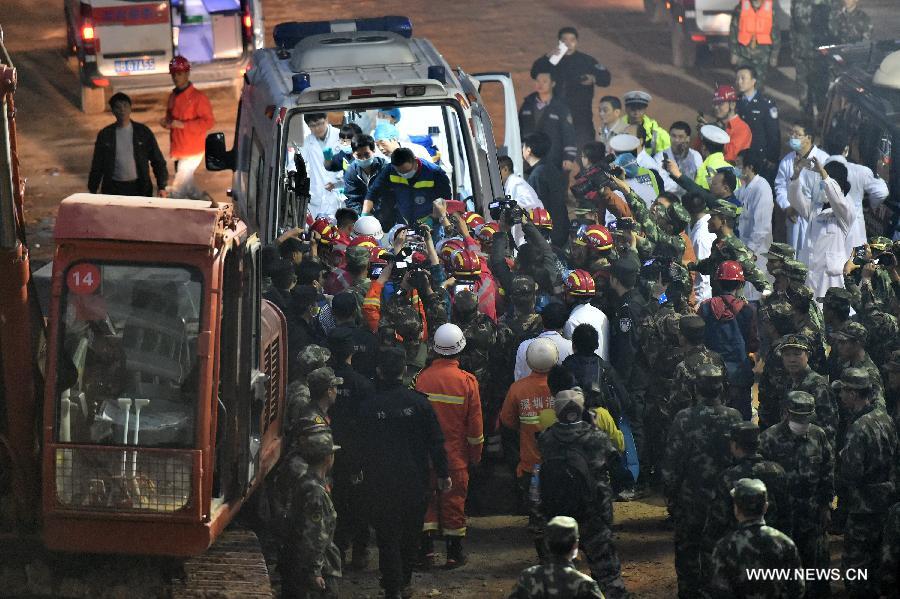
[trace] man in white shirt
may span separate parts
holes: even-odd
[[[609,329],[609,321],[604,312],[594,306],[590,302],[596,294],[595,282],[591,274],[585,270],[577,269],[570,272],[565,281],[565,298],[568,305],[573,306],[563,329],[563,336],[570,341],[575,328],[581,324],[589,324],[597,331],[599,344],[595,354],[608,361]]]
[[[690,239],[698,262],[710,256],[713,245],[717,239],[716,234],[709,231],[708,224],[711,216],[707,213],[705,200],[701,195],[692,193],[684,195],[682,204],[691,216],[691,222],[687,228],[687,232]],[[698,304],[704,300],[712,298],[712,290],[709,276],[698,273],[693,273],[695,299]]]
[[[669,131],[672,146],[656,154],[654,158],[657,165],[655,168],[660,172],[664,179],[665,190],[674,193],[680,197],[684,196],[685,190],[672,179],[663,163],[665,159],[674,161],[683,175],[691,180],[695,178],[698,170],[704,161],[700,153],[690,147],[692,131],[690,125],[682,121],[676,121],[670,126]]]
[[[536,208],[544,208],[543,204],[535,191],[524,178],[513,173],[513,160],[508,156],[500,156],[498,160],[499,170],[504,189],[504,193],[517,203],[519,207],[527,211]],[[516,224],[512,229],[512,234],[517,247],[524,242],[524,235],[521,229],[521,225]]]
[[[789,202],[788,197],[788,188],[794,168],[794,164],[799,159],[805,162],[813,158],[817,159],[820,165],[828,158],[828,154],[814,145],[812,135],[812,125],[804,122],[798,122],[791,127],[788,143],[791,151],[783,157],[779,164],[775,182],[775,200],[779,207],[786,212],[786,224],[787,242],[794,247],[798,254],[804,245],[806,233],[809,223],[800,216]],[[812,190],[818,189],[821,179],[818,173],[808,169],[802,169],[800,176],[801,188],[807,196],[811,195]]]
[[[562,336],[561,332],[565,326],[568,316],[568,309],[560,301],[552,301],[541,310],[541,318],[544,331],[535,338],[548,338],[556,345],[559,352],[558,364],[561,364],[564,359],[573,353],[571,341]],[[531,374],[531,370],[526,363],[526,354],[528,347],[535,339],[527,339],[520,344],[517,350],[514,371],[514,380],[519,380]]]
[[[748,148],[738,154],[737,165],[741,170],[741,179],[743,184],[736,192],[736,196],[741,203],[742,209],[738,219],[739,238],[756,255],[756,262],[761,272],[766,272],[766,258],[762,255],[767,252],[773,238],[772,231],[772,215],[774,204],[773,194],[770,185],[759,173],[764,164],[762,156]],[[762,296],[752,284],[747,283],[744,293],[747,300],[757,300]],[[772,283],[771,275],[767,275]]]
[[[310,182],[310,196],[309,211],[314,217],[323,214],[333,216],[337,210],[343,206],[343,196],[337,191],[343,184],[343,171],[329,172],[325,167],[326,153],[330,159],[340,145],[339,130],[330,124],[325,113],[306,113],[303,118],[311,134],[306,137],[302,146],[293,150],[300,152],[305,162]],[[289,150],[288,169],[294,170],[293,157]]]

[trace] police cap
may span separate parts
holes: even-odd
[[[741,478],[737,481],[730,493],[735,505],[744,512],[756,513],[760,513],[765,505],[767,498],[767,490],[764,483],[758,479]]]
[[[634,91],[630,91],[624,94],[623,99],[625,105],[645,106],[644,107],[648,106],[653,97],[645,91],[635,90]]]
[[[845,368],[842,372],[840,380],[831,383],[832,388],[839,391],[844,388],[856,390],[863,390],[872,388],[872,383],[868,371],[863,368]]]
[[[723,145],[728,144],[731,140],[730,136],[726,131],[715,125],[703,125],[700,129],[700,133],[702,137],[714,143]]]
[[[634,135],[624,133],[613,136],[609,141],[609,147],[614,153],[634,152],[641,144],[639,138]]]
[[[789,413],[802,416],[807,416],[812,415],[815,411],[815,401],[812,395],[803,391],[792,391],[787,394],[785,401],[785,407]]]

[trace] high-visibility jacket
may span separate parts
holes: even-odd
[[[697,172],[695,179],[695,183],[708,190],[709,188],[709,179],[708,168],[714,172],[723,167],[732,167],[733,165],[726,161],[722,152],[717,152],[711,154],[706,158]]]
[[[170,129],[170,154],[173,159],[177,159],[204,153],[206,133],[212,128],[215,123],[211,104],[207,96],[191,84],[182,90],[173,90],[169,97],[167,107],[166,116],[167,120],[177,120],[183,122],[183,127]]]
[[[474,375],[459,368],[459,362],[455,359],[439,358],[417,375],[415,389],[426,394],[436,415],[444,436],[444,445],[450,470],[465,469],[470,464],[480,463],[484,443],[482,413],[478,382]]]
[[[641,140],[646,151],[652,156],[672,146],[669,134],[658,122],[645,114],[642,118],[642,126],[645,133],[645,138]],[[628,117],[623,115],[620,120],[627,128],[628,122]]]
[[[758,10],[754,8],[750,0],[742,0],[738,34],[738,42],[744,46],[749,46],[754,39],[758,45],[773,45],[772,37],[773,17],[773,0],[764,0]]]
[[[375,204],[386,203],[395,211],[395,221],[409,224],[428,217],[432,214],[434,199],[450,199],[452,195],[449,177],[438,165],[417,158],[417,167],[415,175],[409,179],[403,178],[392,164],[386,164],[375,178],[369,188],[366,198]]]
[[[501,409],[501,422],[506,428],[519,431],[520,457],[517,467],[517,476],[532,472],[535,465],[541,463],[542,459],[538,448],[535,434],[544,430],[539,416],[543,410],[552,410],[551,401],[552,397],[547,382],[547,373],[533,373],[515,382],[510,386]]]

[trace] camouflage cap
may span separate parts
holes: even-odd
[[[299,351],[296,356],[296,363],[299,375],[306,375],[312,371],[325,365],[330,358],[331,352],[326,348],[313,344],[306,346]]]
[[[762,311],[762,315],[771,322],[775,329],[787,333],[794,329],[793,308],[790,303],[783,301],[777,301],[765,307]]]
[[[333,453],[342,447],[334,443],[331,432],[326,431],[308,435],[304,435],[298,438],[297,443],[298,453],[308,462],[315,462]]]
[[[851,305],[852,297],[851,293],[842,287],[830,287],[826,292],[824,296],[818,298],[824,305],[840,309],[841,308],[849,308]]]
[[[478,298],[477,294],[467,289],[456,292],[453,299],[455,310],[463,314],[471,314],[477,311],[478,307]]]
[[[900,372],[900,349],[892,351],[889,361],[888,360],[883,366],[884,370],[888,372]]]
[[[842,372],[840,380],[831,383],[832,388],[839,391],[844,388],[860,390],[872,388],[872,383],[868,371],[863,368],[845,368]]]
[[[726,374],[723,368],[716,364],[711,364],[707,363],[699,366],[695,372],[695,379],[699,382],[718,382],[725,379]]]
[[[795,255],[795,249],[790,245],[785,243],[773,242],[770,246],[767,252],[762,255],[768,259],[774,259],[779,260],[794,259]]]
[[[681,203],[682,202],[673,202],[667,209],[666,214],[669,221],[673,226],[676,233],[683,231],[685,228],[691,221],[690,215]]]
[[[788,300],[793,307],[806,310],[814,295],[811,289],[803,283],[795,280],[791,280],[787,292]]]
[[[739,509],[753,513],[761,512],[767,499],[767,490],[765,485],[761,480],[757,479],[742,478],[737,481],[730,493],[735,504]]]
[[[804,350],[807,352],[811,352],[811,344],[809,340],[805,335],[795,334],[782,336],[776,343],[776,352],[780,353],[783,349],[792,347]]]
[[[719,199],[715,203],[708,211],[710,215],[717,215],[727,217],[732,219],[736,219],[738,215],[738,207],[732,203],[726,200]]]
[[[579,536],[578,523],[574,518],[567,516],[556,516],[549,521],[545,528],[545,537],[548,544],[557,545],[566,545],[573,546],[577,543]]]
[[[692,333],[699,333],[705,330],[705,322],[701,316],[694,314],[689,314],[681,317],[678,322],[680,332],[685,335],[689,335]]]
[[[328,367],[320,367],[310,372],[307,376],[307,381],[310,391],[311,397],[315,398],[325,392],[331,387],[343,384],[343,378],[336,376],[332,368]]]
[[[809,273],[809,269],[804,263],[794,259],[788,258],[783,260],[783,264],[780,268],[780,273],[795,282],[802,284],[806,282]]]
[[[418,339],[422,332],[422,323],[420,315],[413,306],[407,304],[396,307],[394,322],[394,327],[397,333],[406,341],[414,341]]]
[[[856,341],[865,345],[868,337],[868,331],[864,325],[855,321],[848,321],[842,327],[831,334],[832,338],[839,340],[847,340]]]
[[[516,275],[512,279],[508,293],[511,296],[534,295],[536,292],[536,285],[535,281],[531,276],[525,275]]]
[[[883,251],[888,248],[890,248],[893,244],[892,240],[884,236],[876,236],[869,238],[868,243],[873,249]]]
[[[900,331],[900,326],[896,317],[886,312],[876,311],[869,315],[870,328],[872,331],[873,337],[878,338],[890,339],[896,337]]]
[[[371,252],[366,247],[360,246],[355,246],[347,248],[346,252],[346,261],[348,266],[352,266],[361,267],[366,265],[369,263],[371,256]]]
[[[730,439],[742,446],[752,446],[758,444],[760,431],[759,427],[754,423],[747,421],[743,421],[732,426],[730,433]]]
[[[815,401],[812,395],[803,391],[791,391],[786,395],[784,406],[789,413],[798,415],[807,416],[815,413]]]

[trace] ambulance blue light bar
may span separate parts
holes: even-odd
[[[384,16],[384,17],[350,20],[301,22],[287,22],[276,25],[273,34],[276,47],[291,48],[304,39],[311,36],[321,34],[347,32],[377,32],[382,31],[391,32],[409,39],[412,35],[412,25],[409,17],[397,16]]]

